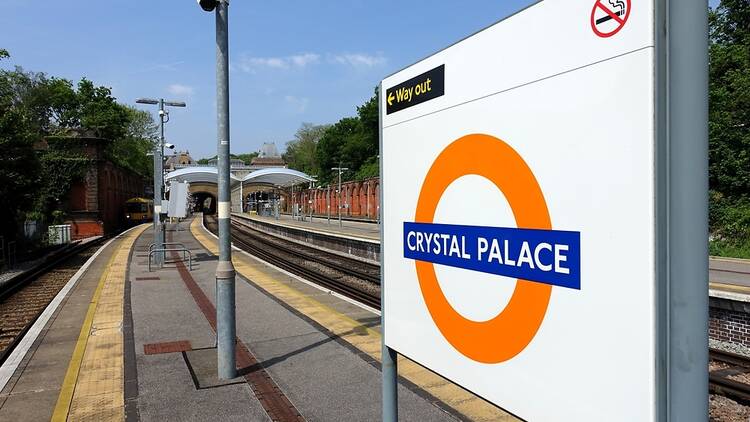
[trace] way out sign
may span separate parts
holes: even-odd
[[[436,372],[511,413],[530,421],[705,421],[707,385],[706,117],[706,10],[695,4],[660,1],[632,4],[629,0],[572,1],[544,0],[381,81],[382,254],[384,345]]]

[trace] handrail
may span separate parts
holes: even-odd
[[[148,271],[151,272],[151,259],[154,253],[159,252],[161,253],[166,252],[183,252],[183,256],[182,260],[184,261],[185,257],[185,251],[188,255],[189,265],[189,271],[192,271],[192,252],[184,247],[182,248],[165,248],[150,250],[148,258]]]
[[[182,243],[180,242],[164,242],[161,244],[165,246],[168,245],[177,245],[181,246],[186,249],[188,248]],[[151,243],[150,245],[149,243],[149,251],[151,251],[156,244],[155,243]]]

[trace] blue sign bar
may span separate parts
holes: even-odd
[[[425,223],[404,222],[403,241],[405,258],[537,282],[580,290],[580,232],[553,230],[529,229]]]

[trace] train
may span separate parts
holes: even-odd
[[[139,224],[153,220],[153,200],[139,197],[135,197],[125,201],[124,208],[124,213],[127,225],[134,225]]]

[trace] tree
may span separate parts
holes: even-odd
[[[39,164],[33,148],[37,133],[28,110],[18,103],[18,96],[14,89],[14,81],[18,75],[11,71],[0,71],[0,158],[0,196],[5,204],[0,210],[0,235],[4,236],[6,240],[15,238],[16,227],[23,218],[23,214],[33,203],[38,183],[38,174]]]
[[[0,173],[0,197],[12,206],[0,207],[0,219],[3,223],[0,234],[9,238],[15,237],[16,228],[26,215],[33,214],[35,219],[49,219],[68,194],[72,183],[84,175],[91,162],[81,152],[80,145],[66,136],[70,130],[93,130],[97,136],[113,140],[105,152],[114,163],[146,176],[151,175],[151,161],[146,155],[152,148],[152,140],[155,135],[155,125],[150,114],[117,103],[109,88],[98,86],[84,78],[74,87],[73,83],[65,79],[48,77],[43,73],[28,72],[17,66],[14,70],[0,70]],[[42,140],[47,140],[47,147],[35,152],[35,144],[43,145]],[[8,57],[7,51],[0,49],[0,59]]]
[[[111,144],[107,151],[108,156],[112,161],[137,173],[145,177],[151,177],[153,173],[153,159],[147,155],[153,151],[157,137],[157,126],[151,114],[145,111],[136,109],[128,106],[123,106],[127,116],[127,124],[125,127],[125,133],[122,137]]]
[[[249,165],[253,159],[257,157],[259,154],[256,150],[256,152],[247,153],[243,154],[239,154],[235,156],[234,156]]]
[[[317,175],[321,172],[317,154],[317,147],[318,143],[330,125],[315,125],[311,123],[303,123],[295,134],[295,139],[286,143],[286,150],[283,157],[289,167],[306,173],[312,175]]]
[[[726,197],[735,198],[750,198],[750,0],[723,0],[717,9],[710,12],[710,31],[711,39],[710,48],[709,99],[710,103],[709,124],[710,188]]]
[[[341,176],[347,179],[377,176],[379,168],[377,164],[379,149],[379,94],[376,88],[374,96],[361,106],[357,107],[357,116],[344,118],[327,129],[317,145],[316,153],[320,169],[320,182],[331,182],[336,175],[329,168],[338,166],[349,167],[349,171]]]

